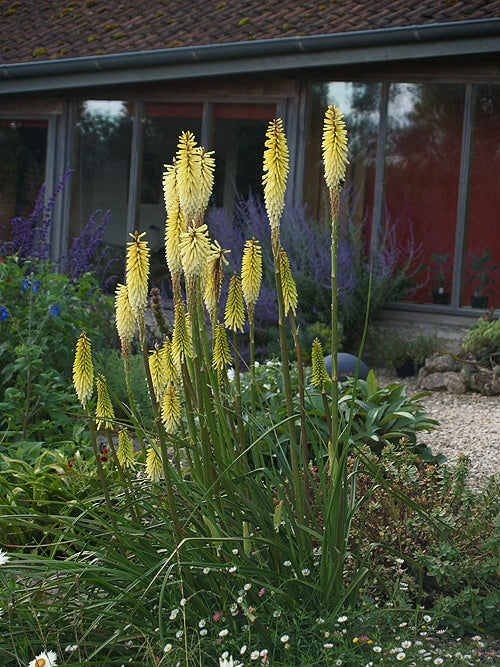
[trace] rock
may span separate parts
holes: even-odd
[[[463,363],[459,360],[448,354],[434,354],[426,360],[425,365],[426,370],[430,373],[442,372],[460,372]]]
[[[339,381],[345,381],[349,377],[354,377],[357,363],[357,357],[351,354],[339,352],[337,356],[337,368]],[[369,370],[365,363],[360,359],[358,378],[361,379],[366,380]],[[324,359],[325,367],[329,375],[331,376],[332,368],[332,359],[331,355],[327,355]]]
[[[464,379],[460,372],[446,371],[446,372],[420,373],[417,385],[420,388],[431,391],[448,391],[455,394],[463,394],[468,390]]]
[[[470,373],[469,382],[470,389],[486,396],[491,396],[499,392],[494,390],[493,383],[493,372],[486,370],[478,370],[480,371]]]

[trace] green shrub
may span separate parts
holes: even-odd
[[[475,325],[470,329],[465,338],[463,344],[463,350],[476,356],[480,362],[488,364],[491,360],[500,364],[500,319],[495,319],[492,317],[488,316],[486,317],[481,317]]]
[[[12,443],[38,442],[52,445],[73,438],[74,415],[78,405],[71,387],[74,340],[84,328],[88,330],[97,349],[114,340],[111,305],[110,299],[102,294],[95,279],[88,273],[73,283],[67,276],[58,273],[54,265],[37,261],[20,261],[11,255],[0,262],[0,355],[2,360],[0,394],[0,428],[3,434],[1,447],[5,449]]]

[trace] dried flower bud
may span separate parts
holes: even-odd
[[[327,186],[331,190],[340,188],[345,176],[347,162],[347,131],[343,119],[343,115],[336,106],[329,105],[325,115],[323,133],[322,147],[324,167],[324,174]]]
[[[278,229],[282,212],[284,207],[284,201],[287,177],[289,168],[289,154],[286,139],[283,128],[282,120],[279,118],[270,122],[268,128],[266,136],[263,167],[264,171],[263,180],[265,204],[271,227],[271,229]]]
[[[245,319],[244,311],[243,294],[241,284],[241,279],[235,273],[231,278],[229,286],[228,294],[225,311],[224,324],[230,330],[237,332],[238,330],[243,331]]]
[[[77,341],[73,369],[73,382],[76,393],[81,404],[84,408],[92,396],[93,388],[94,371],[91,354],[91,343],[84,330]]]

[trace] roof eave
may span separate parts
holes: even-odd
[[[500,19],[482,20],[302,37],[296,37],[198,46],[90,57],[0,65],[0,94],[68,89],[93,86],[157,81],[244,73],[379,62],[457,55],[500,52]]]

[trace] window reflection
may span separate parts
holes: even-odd
[[[385,170],[385,192],[386,214],[396,233],[399,244],[414,256],[412,271],[424,266],[417,278],[424,284],[412,294],[412,301],[449,303],[455,241],[462,130],[465,89],[463,85],[426,83],[418,84],[401,84],[390,85]]]
[[[469,197],[469,204],[465,259],[465,269],[462,294],[462,306],[490,307],[500,308],[500,268],[493,269],[500,266],[500,225],[499,221],[500,201],[500,85],[478,85],[473,87],[473,126]],[[474,296],[481,298],[472,302]]]
[[[70,232],[72,238],[78,236],[93,213],[98,209],[102,211],[111,210],[111,217],[103,239],[109,245],[123,245],[126,241],[126,230],[133,105],[131,103],[116,101],[96,101],[90,100],[79,103],[75,137],[75,151]]]
[[[47,144],[48,124],[47,120],[26,120],[6,119],[0,121],[0,153],[2,157],[0,161],[0,225],[4,239],[9,238],[10,230],[10,221],[17,216],[27,216],[32,210],[41,186],[45,180],[45,167]]]

